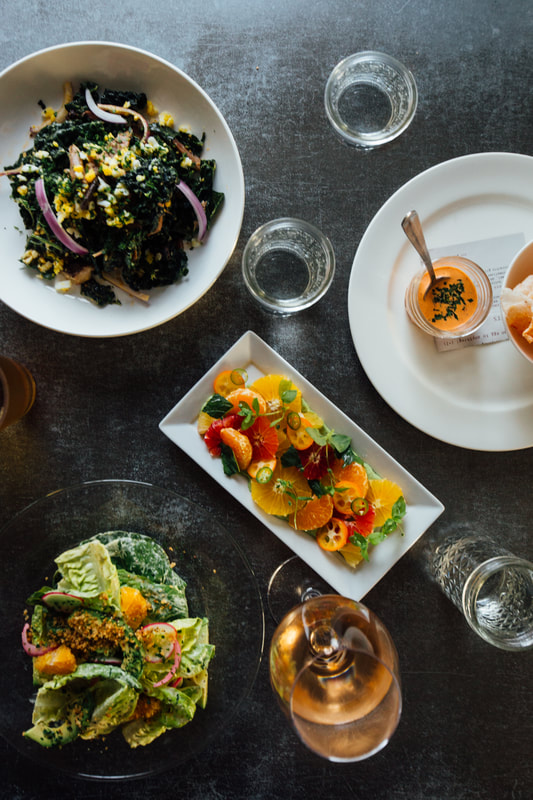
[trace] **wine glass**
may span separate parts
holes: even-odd
[[[292,726],[306,746],[319,755],[335,762],[354,762],[371,756],[387,745],[399,722],[402,704],[397,651],[389,633],[374,613],[360,603],[338,595],[330,594],[310,598],[288,612],[277,627],[270,646],[270,667],[271,685]]]

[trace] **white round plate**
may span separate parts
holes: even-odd
[[[401,230],[401,219],[413,208],[420,212],[430,249],[522,232],[526,242],[533,238],[533,157],[509,153],[480,153],[444,162],[416,176],[390,197],[373,219],[361,241],[354,258],[348,292],[348,309],[351,332],[357,354],[368,377],[384,400],[403,418],[422,431],[444,442],[466,448],[489,451],[510,451],[533,446],[533,370],[507,341],[437,353],[433,339],[420,332],[408,320],[404,307],[405,289],[411,276],[419,267],[419,258]]]
[[[110,337],[131,334],[152,328],[171,320],[195,303],[211,286],[222,272],[234,249],[241,229],[245,195],[243,171],[237,147],[231,132],[221,113],[203,90],[178,68],[156,56],[136,48],[105,42],[77,42],[49,48],[23,58],[0,74],[0,106],[4,111],[0,124],[0,167],[14,163],[21,151],[32,146],[28,128],[41,122],[40,100],[54,108],[61,107],[64,81],[71,81],[76,86],[81,81],[94,80],[107,88],[128,89],[145,92],[158,110],[171,112],[176,127],[185,125],[197,136],[207,135],[204,156],[217,162],[215,188],[225,194],[224,204],[213,224],[206,243],[193,251],[188,251],[189,274],[174,285],[152,290],[149,305],[117,292],[122,304],[100,308],[84,298],[58,294],[53,287],[21,264],[26,236],[17,206],[10,197],[10,185],[7,178],[0,178],[0,249],[2,253],[2,271],[0,281],[0,299],[18,313],[42,326],[68,334],[90,337]]]

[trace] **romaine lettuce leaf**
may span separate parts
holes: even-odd
[[[164,583],[185,588],[185,582],[173,569],[170,561],[164,549],[150,537],[143,534],[123,531],[110,531],[97,534],[88,541],[97,540],[104,544],[116,566],[129,572],[137,574],[157,583]]]
[[[89,541],[63,553],[54,560],[63,578],[57,583],[57,590],[72,594],[99,603],[108,604],[120,610],[120,586],[116,568],[112,562],[107,550],[99,541]]]
[[[116,666],[83,663],[72,674],[56,677],[44,684],[38,691],[32,719],[33,725],[24,735],[47,747],[72,741],[80,735],[92,738],[91,731],[94,725],[95,734],[107,732],[130,716],[136,704],[136,693],[140,688],[139,681]],[[113,725],[107,726],[113,717]]]
[[[122,732],[128,744],[133,748],[142,745],[147,745],[167,730],[184,726],[193,718],[196,710],[196,703],[187,692],[176,689],[162,688],[164,689],[155,689],[152,695],[162,700],[161,709],[157,715],[148,720],[140,719],[125,724],[122,728]]]
[[[185,587],[153,582],[148,579],[122,569],[118,569],[118,576],[121,585],[126,585],[138,589],[149,604],[150,610],[143,624],[152,622],[165,621],[188,616],[188,608],[185,593]]]

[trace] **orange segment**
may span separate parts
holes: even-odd
[[[230,447],[234,454],[239,468],[242,471],[246,470],[252,459],[252,445],[248,438],[241,432],[231,428],[222,428],[220,431],[220,437],[223,443]]]
[[[402,490],[398,485],[387,479],[374,479],[369,482],[369,491],[367,497],[375,511],[374,527],[381,527],[391,515],[394,504],[402,495]]]
[[[271,479],[267,484],[260,484],[256,481],[251,481],[251,492],[253,501],[267,513],[282,517],[294,512],[298,498],[310,497],[310,489],[306,480],[296,467],[283,467],[278,460]]]
[[[312,496],[314,497],[297,510],[296,514],[289,516],[288,522],[294,529],[307,531],[320,528],[328,523],[332,516],[333,512],[333,505],[331,495],[324,495],[320,497]]]
[[[241,388],[235,389],[226,396],[227,401],[232,403],[232,409],[227,413],[238,413],[240,409],[239,404],[242,403],[246,403],[252,410],[254,398],[257,401],[260,414],[264,414],[267,409],[267,405],[264,398],[256,391],[250,388],[246,388]]]
[[[369,480],[366,470],[363,465],[357,462],[353,462],[345,466],[342,459],[336,459],[332,466],[332,471],[336,482],[343,481],[347,481],[357,486],[358,490],[358,496],[366,497],[369,486]]]
[[[273,472],[276,468],[277,462],[275,458],[274,459],[262,460],[252,460],[248,466],[246,470],[250,477],[255,478],[259,470],[265,467],[269,467]]]
[[[281,414],[282,409],[299,412],[301,411],[301,392],[294,384],[282,375],[272,374],[257,379],[250,387],[260,393],[266,402],[268,415]],[[280,388],[284,387],[286,381],[288,389],[296,391],[296,396],[294,400],[289,403],[283,403],[281,395]]]

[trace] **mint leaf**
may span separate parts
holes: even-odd
[[[349,541],[360,548],[363,559],[367,561],[369,560],[368,549],[368,540],[360,534],[355,532],[349,537]]]
[[[284,453],[281,458],[281,463],[283,467],[288,467],[295,466],[299,468],[302,466],[299,454],[292,444]]]
[[[221,447],[221,458],[223,466],[224,473],[229,476],[237,473],[240,471],[234,454],[231,448],[222,442]]]
[[[218,394],[214,394],[205,403],[201,410],[214,418],[221,418],[232,408],[232,404],[224,397]]]
[[[325,446],[328,442],[328,436],[320,433],[318,428],[307,427],[306,430],[307,434],[312,438],[315,443],[321,446]]]

